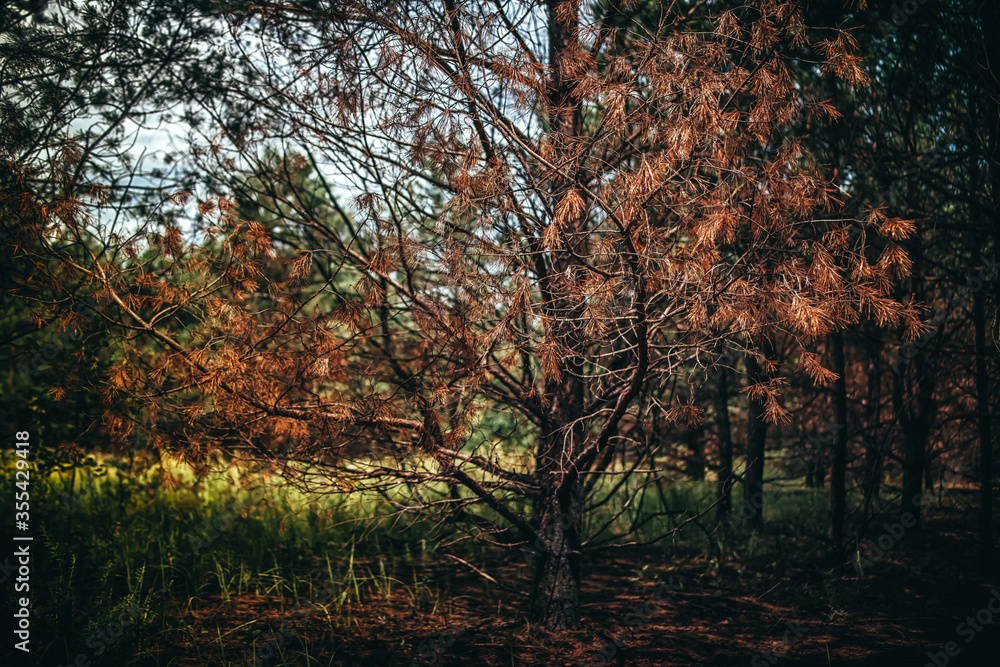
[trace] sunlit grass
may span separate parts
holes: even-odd
[[[358,494],[310,495],[283,484],[276,477],[225,469],[199,480],[188,465],[172,460],[131,470],[112,457],[94,457],[91,466],[35,472],[31,484],[31,532],[35,537],[34,564],[39,591],[33,598],[33,623],[39,637],[61,637],[42,648],[53,664],[84,652],[95,664],[123,664],[126,655],[153,655],[158,635],[174,631],[201,633],[205,628],[187,628],[176,614],[215,604],[233,606],[253,595],[275,602],[280,613],[289,601],[307,598],[325,584],[332,593],[321,608],[331,625],[349,626],[353,607],[375,599],[404,601],[416,611],[440,607],[442,590],[429,584],[423,568],[438,542],[428,539],[432,523],[411,518],[406,539],[399,539],[399,526],[387,517],[392,508],[382,501]],[[92,639],[126,608],[142,608],[142,616],[108,647]],[[13,474],[0,483],[6,498],[13,493]],[[12,460],[5,456],[4,469],[12,468]]]

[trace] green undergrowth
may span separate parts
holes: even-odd
[[[448,577],[436,576],[452,555],[483,571],[515,572],[511,585],[524,590],[531,578],[531,567],[507,551],[464,536],[461,525],[419,512],[397,512],[404,496],[391,491],[386,497],[348,493],[310,494],[284,484],[274,475],[241,473],[225,466],[199,480],[188,466],[172,461],[125,463],[107,457],[74,467],[33,472],[30,485],[32,552],[31,609],[32,659],[41,665],[83,664],[132,665],[171,664],[163,646],[181,636],[189,647],[215,646],[212,656],[203,656],[203,664],[245,664],[245,655],[232,647],[257,644],[278,629],[296,600],[321,600],[311,613],[348,633],[360,609],[384,604],[414,616],[448,613],[469,588],[456,589]],[[593,543],[616,539],[628,526],[641,525],[635,537],[650,544],[668,565],[672,559],[705,556],[708,571],[719,572],[783,552],[782,534],[821,534],[826,516],[825,491],[767,484],[764,513],[767,530],[764,536],[746,535],[716,522],[715,485],[684,480],[645,488],[625,508],[623,499],[634,489],[624,489],[588,514],[585,533],[607,525]],[[267,664],[325,664],[309,658],[309,641],[297,635],[280,648],[291,657],[273,656]],[[249,617],[229,632],[197,619],[213,610]],[[2,498],[14,496],[13,455],[3,454]],[[477,580],[487,592],[474,602],[495,606],[490,583]],[[444,498],[447,487],[425,490],[424,497]],[[734,488],[734,510],[740,512],[740,487]],[[4,596],[13,597],[12,587],[5,587]]]

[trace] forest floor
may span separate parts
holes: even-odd
[[[583,624],[577,631],[549,632],[526,621],[527,600],[514,589],[526,590],[528,566],[513,561],[490,569],[495,585],[460,563],[448,560],[427,569],[431,585],[446,585],[450,595],[438,609],[416,612],[404,587],[369,601],[350,602],[346,622],[332,623],[320,605],[291,609],[289,600],[256,595],[207,596],[195,603],[172,604],[167,612],[195,631],[161,636],[158,664],[179,667],[249,664],[247,649],[257,647],[256,665],[482,665],[708,665],[761,667],[765,665],[961,665],[1000,666],[1000,616],[988,608],[1000,609],[1000,585],[979,575],[975,512],[949,508],[930,509],[919,532],[908,530],[898,540],[884,525],[896,521],[890,515],[872,522],[869,535],[887,549],[865,553],[870,562],[829,566],[820,536],[784,534],[772,528],[743,549],[709,553],[693,551],[665,562],[659,549],[632,550],[594,555],[583,572]]]

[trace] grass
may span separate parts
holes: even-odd
[[[431,519],[410,516],[405,527],[385,516],[391,509],[384,500],[355,494],[307,495],[264,474],[241,475],[230,469],[199,480],[186,465],[169,461],[135,470],[108,458],[86,466],[31,478],[32,612],[33,657],[43,665],[70,664],[82,653],[93,665],[246,664],[248,647],[272,646],[265,664],[340,664],[336,649],[319,660],[304,621],[313,619],[350,633],[357,627],[359,613],[390,616],[405,613],[415,618],[454,614],[460,604],[491,608],[499,604],[491,585],[483,581],[483,596],[465,601],[449,579],[432,576],[442,560],[442,541]],[[682,555],[711,554],[716,576],[724,563],[736,563],[736,576],[751,576],[783,549],[780,534],[821,534],[826,514],[826,492],[801,488],[768,490],[765,516],[769,536],[729,539],[714,527],[714,510],[699,523],[657,544],[665,563]],[[666,512],[643,527],[639,537],[652,540],[713,503],[714,485],[682,482],[646,493],[607,532],[618,532],[641,513]],[[448,549],[485,570],[507,567],[523,588],[530,573],[525,565],[503,564],[504,554],[470,543]],[[602,525],[617,505],[610,503],[588,518],[591,526]],[[3,498],[14,494],[12,473],[0,482]],[[241,620],[225,627],[212,615],[221,611]],[[142,609],[121,628],[123,614]],[[4,470],[12,469],[12,457],[4,456]],[[185,651],[195,662],[177,662]],[[647,577],[646,569],[637,569],[636,580]],[[754,568],[739,565],[753,560]]]
[[[157,638],[174,631],[204,633],[205,628],[186,628],[171,612],[196,609],[207,603],[229,605],[250,595],[284,603],[307,597],[318,587],[329,583],[332,593],[322,609],[332,623],[346,627],[351,624],[352,605],[400,596],[415,610],[434,610],[442,605],[443,588],[430,584],[423,567],[438,549],[437,542],[427,539],[432,527],[414,520],[404,541],[389,519],[379,518],[388,508],[368,498],[348,496],[308,496],[262,474],[240,480],[232,471],[197,480],[187,466],[172,461],[134,473],[108,459],[95,465],[34,476],[30,485],[32,550],[32,637],[57,638],[34,648],[41,664],[71,662],[79,652],[87,655],[93,664],[158,664],[149,660],[159,650]],[[127,607],[145,610],[113,643],[99,637]],[[0,482],[4,498],[14,496],[13,473]],[[13,469],[13,458],[4,458],[5,471]],[[13,598],[11,586],[4,593]]]

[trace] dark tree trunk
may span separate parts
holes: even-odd
[[[931,428],[935,421],[936,407],[933,394],[935,379],[928,349],[936,336],[941,335],[936,328],[916,341],[901,346],[901,355],[893,364],[893,407],[903,435],[903,456],[902,467],[903,479],[900,509],[900,518],[904,525],[913,521],[912,531],[919,532],[922,524],[922,506],[926,504],[922,498],[924,469]],[[915,302],[926,302],[922,229],[918,221],[917,233],[913,236],[910,255],[913,262],[911,284]],[[914,211],[918,208],[910,203],[912,194],[908,188],[907,194],[908,210]],[[910,156],[916,155],[912,136],[910,142]]]
[[[579,588],[581,575],[580,545],[584,488],[580,477],[571,482],[565,482],[564,460],[577,455],[586,433],[575,417],[583,412],[584,388],[580,378],[582,368],[578,358],[566,359],[562,380],[552,388],[548,420],[549,425],[542,437],[536,457],[537,478],[541,480],[542,491],[535,505],[535,523],[538,536],[534,546],[536,555],[534,584],[531,597],[531,615],[533,620],[551,630],[572,629],[578,627],[580,618]]]
[[[686,444],[690,452],[685,468],[686,474],[694,481],[703,481],[705,472],[704,453],[704,427],[696,427],[688,429],[685,435]]]
[[[914,396],[909,402],[915,404],[912,408],[902,404],[903,397],[901,392],[897,392],[897,413],[903,433],[903,496],[899,514],[912,514],[916,521],[915,530],[920,531],[922,506],[926,506],[926,500],[922,498],[924,477],[928,466],[927,455],[927,446],[936,412],[936,406],[934,400],[934,380],[927,358],[927,353],[920,348],[913,358],[913,368],[915,377],[913,390]],[[897,386],[903,386],[904,374],[897,373],[895,378]]]
[[[847,396],[845,370],[845,361],[843,335],[838,331],[831,335],[831,346],[833,370],[838,376],[834,383],[833,391],[834,423],[833,456],[830,479],[830,523],[828,531],[834,555],[839,558],[843,550],[844,538],[844,522],[846,511],[846,486],[847,414]]]
[[[810,488],[821,488],[825,486],[826,474],[823,459],[820,454],[821,450],[814,449],[807,460],[806,467],[806,486]]]
[[[919,531],[921,524],[920,498],[922,493],[924,446],[923,438],[913,432],[904,434],[903,480],[900,513],[903,515],[908,514],[916,518],[915,530]]]
[[[903,478],[900,514],[904,524],[910,522],[909,514],[914,522],[913,531],[920,531],[922,508],[926,499],[922,498],[926,459],[926,453],[929,431],[935,412],[932,394],[932,385],[925,352],[919,351],[914,355],[913,364],[917,376],[913,396],[908,402],[905,398],[904,387],[908,370],[905,364],[894,373],[894,399],[896,414],[902,429],[904,450],[902,465]],[[910,403],[916,404],[911,408]]]
[[[911,520],[904,515],[910,514],[915,522],[912,530],[919,531],[921,527],[922,497],[926,462],[926,453],[930,427],[933,423],[935,410],[932,393],[933,387],[925,353],[921,350],[914,355],[913,361],[916,377],[913,397],[907,400],[904,388],[908,371],[905,363],[894,372],[894,401],[896,414],[903,434],[903,457],[902,466],[903,478],[900,514],[905,524]],[[910,404],[915,404],[911,409]]]
[[[744,515],[747,519],[746,524],[752,531],[760,531],[763,527],[763,509],[764,505],[763,486],[766,438],[768,427],[765,417],[765,402],[749,397],[747,436],[747,467],[744,476]],[[768,381],[769,376],[765,368],[759,363],[754,355],[748,354],[746,358],[748,380],[752,385]],[[760,346],[766,361],[773,359],[773,347],[766,342]]]
[[[584,314],[579,303],[559,295],[566,290],[559,285],[580,261],[574,252],[586,257],[586,216],[582,213],[565,224],[567,243],[574,251],[561,250],[550,252],[548,263],[540,257],[537,262],[542,292],[550,318],[552,338],[560,343],[565,351],[560,370],[561,379],[546,378],[545,393],[551,400],[536,459],[536,475],[542,490],[535,504],[536,550],[538,556],[531,600],[531,617],[551,631],[578,628],[580,617],[579,586],[581,578],[579,549],[584,489],[578,476],[567,482],[565,464],[580,454],[586,433],[579,420],[584,412],[584,394],[582,358],[584,347],[577,324]],[[579,40],[577,15],[566,0],[549,0],[546,4],[549,59],[549,85],[546,104],[551,130],[550,136],[558,151],[571,151],[582,130],[582,103],[575,85],[576,78],[570,63]],[[580,187],[581,174],[568,172],[553,180],[551,194],[554,202],[569,188]]]
[[[580,612],[579,594],[581,577],[580,538],[583,493],[581,484],[577,481],[568,489],[551,493],[540,508],[539,527],[539,539],[535,545],[538,553],[531,604],[532,618],[550,630],[574,629],[579,626]]]
[[[880,346],[877,336],[872,335],[867,345],[869,358],[867,375],[866,422],[863,430],[865,442],[865,465],[863,495],[865,522],[870,517],[879,498],[882,477],[883,457],[880,436],[880,411],[881,397]]]
[[[714,398],[715,404],[717,433],[719,445],[719,462],[717,488],[717,496],[719,500],[717,514],[720,519],[730,513],[732,508],[731,495],[732,483],[733,446],[729,410],[729,370],[724,365],[724,360],[718,367],[718,374],[715,380],[715,393]]]

